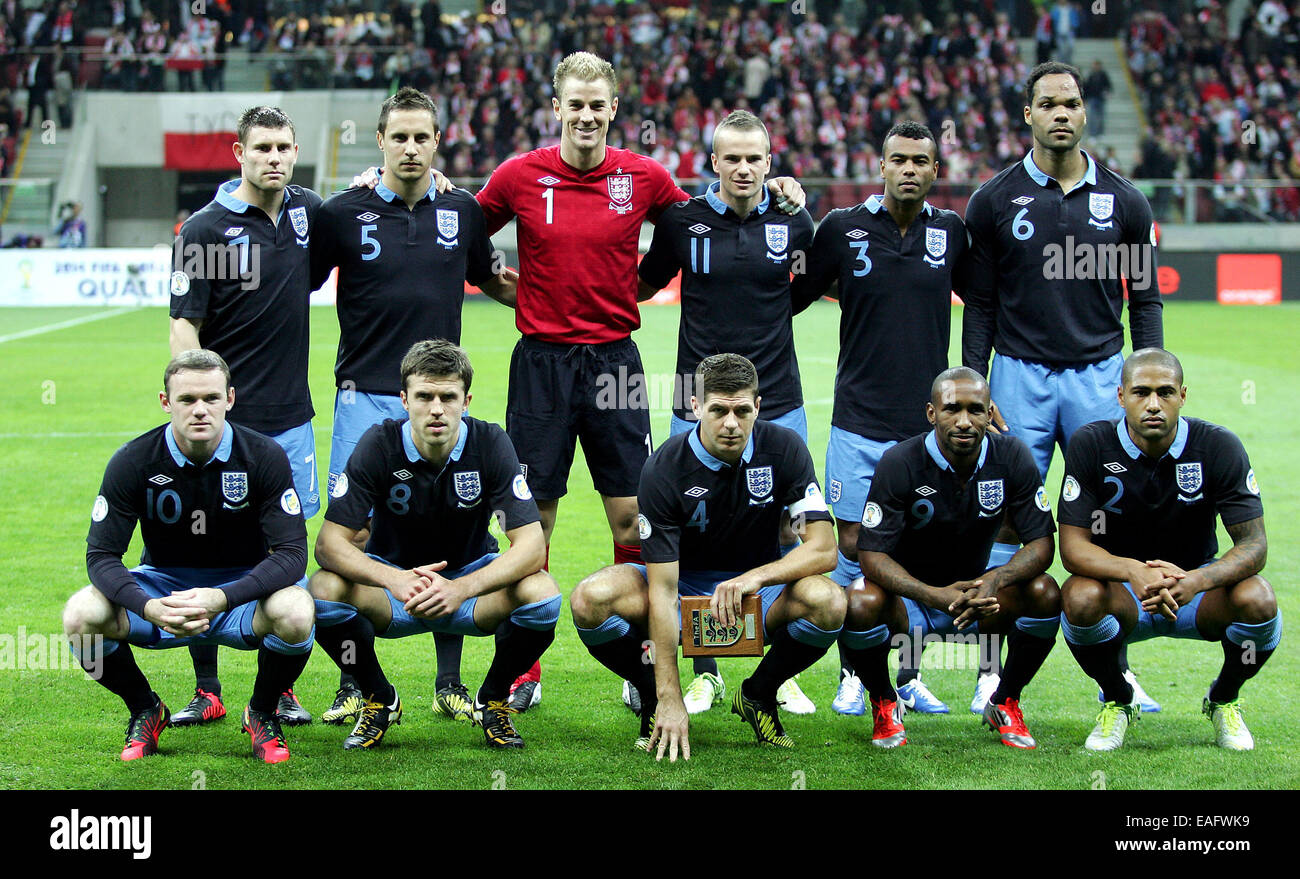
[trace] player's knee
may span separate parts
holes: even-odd
[[[310,594],[296,585],[279,590],[267,603],[267,610],[274,633],[282,640],[291,644],[301,643],[309,637],[314,623],[314,603]]]
[[[1075,575],[1068,578],[1061,590],[1061,608],[1069,622],[1075,625],[1086,626],[1096,624],[1106,614],[1106,588],[1104,584],[1094,579]]]
[[[311,576],[308,585],[309,594],[314,598],[329,601],[346,601],[350,591],[346,580],[331,571],[320,569]]]
[[[1024,588],[1024,595],[1026,600],[1025,615],[1040,618],[1056,617],[1061,613],[1062,607],[1061,589],[1049,574],[1042,574],[1029,582]]]
[[[1255,575],[1237,584],[1231,592],[1234,620],[1249,623],[1258,623],[1267,622],[1277,616],[1278,608],[1275,594],[1270,584],[1262,577]]]
[[[803,600],[809,608],[807,619],[819,628],[826,630],[835,630],[843,626],[847,608],[847,602],[844,589],[823,576],[806,577],[800,584]]]
[[[884,591],[874,583],[864,582],[863,587],[858,589],[846,590],[847,600],[846,627],[855,631],[863,631],[878,626],[884,610],[886,598]]]
[[[102,631],[111,619],[113,614],[113,606],[97,589],[88,585],[71,596],[65,604],[62,617],[63,631],[68,635],[83,635],[92,634]]]
[[[554,579],[545,571],[539,571],[520,580],[513,588],[513,598],[516,606],[522,606],[546,600],[560,594]]]
[[[614,582],[609,567],[592,574],[580,581],[571,594],[569,601],[572,614],[576,625],[587,628],[597,625],[608,617],[608,610],[613,601],[615,594]]]

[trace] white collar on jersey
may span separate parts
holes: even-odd
[[[723,461],[715,457],[705,449],[699,437],[699,424],[690,431],[688,442],[694,454],[705,466],[714,471],[718,471],[725,466],[730,466]],[[752,431],[741,456],[742,463],[747,463],[752,459],[754,448],[754,439]]]
[[[1028,174],[1038,185],[1046,187],[1049,181],[1054,179],[1039,169],[1032,158],[1033,153],[1032,147],[1023,160],[1022,164]],[[1081,150],[1087,162],[1087,167],[1083,178],[1072,187],[1071,191],[1086,183],[1097,186],[1097,177],[1096,164],[1091,156],[1087,151]]]
[[[706,201],[712,209],[720,215],[725,215],[730,208],[728,204],[722,200],[718,194],[720,190],[720,181],[714,181],[709,187],[705,194]],[[759,203],[751,212],[761,215],[766,212],[770,204],[770,194],[764,184],[763,196]]]
[[[936,430],[932,430],[926,437],[924,442],[926,450],[941,470],[954,470],[938,447]],[[975,469],[978,470],[982,468],[985,462],[989,445],[989,439],[986,433],[981,442],[980,453]]]
[[[871,214],[877,214],[880,210],[884,209],[884,202],[882,194],[873,194],[866,199],[863,204]],[[923,204],[923,209],[927,215],[933,215],[934,209],[932,205],[926,200]]]
[[[410,432],[410,422],[409,418],[402,423],[401,434],[403,449],[409,461],[414,464],[424,460],[415,445]],[[449,457],[449,461],[459,461],[465,447],[470,428],[468,422],[462,418],[457,442]]]
[[[228,421],[223,428],[223,433],[212,459],[228,462],[231,456],[233,441],[233,430]],[[177,443],[170,424],[165,431],[166,445],[176,465],[182,468],[187,465],[198,466],[181,452]]]
[[[1189,431],[1189,426],[1185,418],[1179,416],[1175,440],[1165,454],[1175,459],[1180,458],[1187,444]],[[1143,454],[1130,437],[1126,423],[1126,419],[1122,418],[1116,422],[1117,434],[1120,444],[1131,459],[1136,460]]]

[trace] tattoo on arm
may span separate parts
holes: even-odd
[[[1263,569],[1267,554],[1267,540],[1262,517],[1227,526],[1226,529],[1234,544],[1219,560],[1201,570],[1212,584],[1211,588],[1238,583],[1258,573]]]

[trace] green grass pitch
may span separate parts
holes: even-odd
[[[1142,718],[1120,753],[1092,756],[1081,749],[1097,710],[1095,691],[1060,640],[1024,699],[1027,720],[1040,745],[1033,753],[1004,748],[967,710],[974,677],[974,653],[948,654],[948,668],[925,666],[925,679],[955,710],[949,717],[908,716],[909,745],[889,753],[870,747],[870,718],[841,717],[830,711],[837,665],[830,655],[802,675],[801,686],[819,706],[813,717],[785,719],[798,747],[782,752],[758,748],[748,727],[721,706],[692,720],[693,760],[670,766],[631,750],[637,722],[620,703],[618,681],[586,654],[564,610],[554,645],[544,659],[544,702],[517,720],[527,750],[504,754],[487,750],[478,729],[433,718],[433,644],[427,636],[382,643],[379,651],[406,707],[404,721],[375,753],[343,753],[345,729],[317,724],[288,731],[293,759],[272,768],[254,762],[236,716],[251,690],[254,654],[221,651],[222,679],[231,716],[210,727],[166,731],[157,757],[124,766],[117,757],[126,718],[121,702],[68,666],[65,647],[41,650],[41,641],[57,642],[61,604],[86,582],[84,543],[90,509],[106,461],[120,444],[163,420],[156,398],[167,353],[167,316],[161,308],[130,311],[16,339],[15,334],[95,314],[90,309],[4,309],[0,349],[0,553],[4,593],[0,624],[0,788],[49,788],[777,788],[1295,788],[1300,785],[1300,756],[1292,710],[1300,701],[1294,633],[1244,692],[1257,749],[1248,755],[1219,751],[1199,703],[1219,663],[1219,645],[1161,640],[1134,646],[1130,658],[1147,689],[1165,705],[1163,713]],[[1293,464],[1296,446],[1286,404],[1300,370],[1300,307],[1236,308],[1180,303],[1165,309],[1166,340],[1187,366],[1189,392],[1186,413],[1228,425],[1242,437],[1262,486],[1271,551],[1265,574],[1275,587],[1286,616],[1300,621],[1295,582],[1300,569],[1300,476]],[[579,454],[553,542],[551,569],[566,596],[580,579],[612,558],[607,526]],[[466,305],[464,343],[476,365],[472,411],[479,418],[503,421],[509,352],[517,337],[510,312],[485,301]],[[839,311],[822,302],[795,320],[814,456],[821,471],[829,428]],[[337,324],[331,309],[314,308],[311,372],[320,473],[328,456]],[[194,685],[186,651],[136,651],[143,669],[172,710],[185,706]],[[675,356],[677,308],[646,308],[638,340],[648,372],[670,374]],[[314,715],[328,705],[337,681],[333,664],[318,650],[296,689]],[[463,677],[473,687],[487,668],[491,642],[467,638]],[[729,688],[746,676],[755,661],[739,659],[721,666]],[[954,310],[952,362],[959,362],[960,308]],[[1061,477],[1058,457],[1047,487],[1055,504]],[[666,437],[667,411],[654,412],[656,439]],[[13,652],[20,633],[29,652],[20,662]],[[138,539],[125,561],[138,560]],[[308,523],[313,540],[320,516]]]

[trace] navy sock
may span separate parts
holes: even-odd
[[[249,706],[253,710],[274,714],[280,694],[292,687],[295,682],[305,668],[310,657],[310,650],[292,654],[280,653],[269,649],[264,645],[258,650],[258,669]]]
[[[989,701],[1000,705],[1007,699],[1020,699],[1023,688],[1029,683],[1039,670],[1054,646],[1056,640],[1038,637],[1016,628],[1007,635],[1007,657],[1002,669],[999,684]]]
[[[890,701],[897,701],[896,689],[891,685],[888,667],[888,655],[893,646],[886,641],[875,646],[859,649],[848,649],[841,642],[841,651],[849,657],[850,667],[862,682],[864,687],[872,700],[886,699]]]
[[[640,693],[643,708],[642,717],[648,717],[658,707],[653,665],[643,660],[644,652],[642,645],[646,635],[633,626],[623,635],[598,645],[586,645],[589,652],[603,665],[619,677],[632,683]],[[675,661],[675,655],[668,657],[668,661]]]
[[[111,692],[122,698],[131,714],[135,714],[149,709],[155,704],[156,696],[151,689],[147,680],[137,665],[130,645],[122,641],[117,649],[103,656],[99,668],[100,675],[99,682]],[[86,669],[86,664],[83,660],[82,666]]]
[[[494,658],[476,698],[483,703],[505,700],[509,694],[509,689],[514,680],[532,667],[554,640],[555,632],[553,628],[539,630],[520,626],[508,620],[495,633],[496,648]]]
[[[333,626],[318,625],[316,632],[316,641],[343,671],[341,677],[345,676],[354,683],[364,696],[390,705],[395,698],[395,691],[387,679],[377,658],[375,650],[375,635],[373,624],[360,612],[345,621]],[[344,659],[348,652],[352,661],[345,664]]]
[[[210,644],[195,644],[188,648],[195,671],[196,687],[219,696],[221,692],[221,686],[218,676],[218,646]]]
[[[460,671],[463,643],[464,639],[462,635],[435,633],[434,636],[437,661],[437,676],[435,685],[436,689],[457,685],[461,683]]]
[[[1105,700],[1123,705],[1131,704],[1133,698],[1133,688],[1124,680],[1119,658],[1124,636],[1120,633],[1108,640],[1095,644],[1073,644],[1067,639],[1066,643],[1083,671],[1100,685]]]
[[[697,675],[705,673],[718,674],[719,670],[716,658],[704,656],[705,657],[693,657],[693,672]]]
[[[1211,702],[1220,704],[1233,701],[1238,698],[1242,685],[1259,671],[1274,651],[1270,649],[1256,649],[1250,657],[1252,661],[1247,662],[1247,651],[1241,646],[1225,638],[1221,640],[1224,656],[1224,662],[1218,677],[1211,686],[1208,696]]]
[[[787,680],[811,666],[827,652],[828,647],[810,645],[797,640],[782,627],[773,635],[772,644],[751,677],[744,682],[746,695],[762,703],[775,703],[778,688]]]

